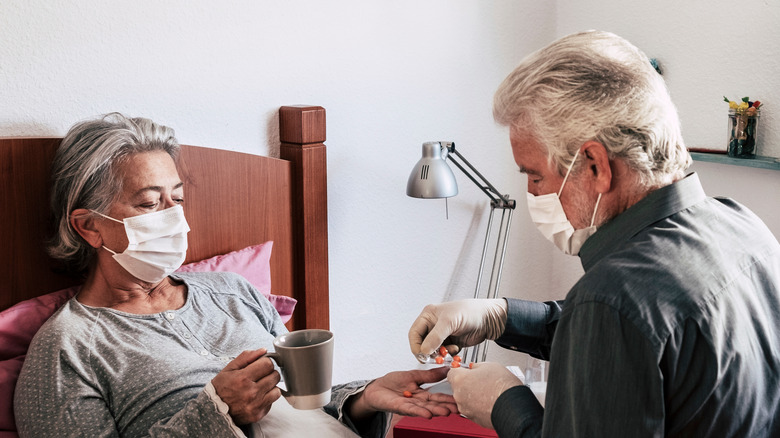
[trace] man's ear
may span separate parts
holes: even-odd
[[[101,234],[95,227],[95,219],[88,209],[74,209],[69,216],[69,221],[72,228],[90,245],[95,248],[99,248],[103,243]]]
[[[594,141],[588,141],[583,144],[580,151],[585,155],[588,175],[598,193],[605,193],[609,192],[612,186],[612,171],[608,154],[606,149],[601,143]]]

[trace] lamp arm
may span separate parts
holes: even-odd
[[[514,209],[516,205],[515,200],[510,199],[508,195],[502,194],[464,157],[456,150],[454,142],[441,142],[443,148],[447,150],[447,158],[457,167],[473,182],[491,199],[491,204],[498,208],[507,208]],[[468,168],[464,167],[458,160],[461,160]]]

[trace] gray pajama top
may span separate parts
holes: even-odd
[[[132,314],[111,309],[85,306],[73,298],[48,320],[33,339],[16,387],[14,404],[17,427],[21,437],[51,437],[74,436],[103,437],[179,436],[186,437],[230,437],[242,435],[220,403],[210,384],[211,379],[242,351],[264,347],[273,350],[272,339],[288,331],[271,303],[240,275],[229,273],[177,273],[171,277],[185,283],[188,289],[186,303],[180,309],[145,315]],[[354,430],[352,423],[340,410],[347,397],[363,389],[365,381],[334,386],[331,403],[324,408],[327,413]],[[387,428],[387,415],[375,416],[368,436],[382,435]]]

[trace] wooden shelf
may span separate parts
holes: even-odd
[[[741,166],[774,170],[780,170],[780,159],[772,157],[757,156],[751,159],[730,157],[725,154],[712,153],[694,152],[689,152],[694,160],[698,161]]]

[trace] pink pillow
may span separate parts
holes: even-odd
[[[16,430],[12,405],[14,388],[28,348],[33,336],[48,318],[80,289],[80,285],[23,301],[0,313],[0,383],[0,438],[4,436],[16,437]],[[264,295],[276,308],[284,322],[289,321],[297,301],[290,297],[271,294],[270,256],[273,242],[269,241],[264,243],[182,266],[177,272],[189,272],[226,271],[238,273],[244,277]]]
[[[283,322],[289,322],[297,301],[290,297],[271,294],[271,282],[270,259],[273,242],[269,241],[264,243],[252,246],[239,250],[182,266],[177,272],[234,272],[243,276],[265,296],[266,296],[279,313]]]
[[[0,313],[0,359],[0,431],[15,432],[16,428],[13,413],[13,397],[15,385],[25,356],[30,343],[34,335],[47,319],[60,307],[77,292],[80,286],[76,286],[27,300],[19,303]]]
[[[201,261],[190,263],[179,268],[176,272],[233,272],[241,274],[263,294],[268,297],[271,293],[271,283],[270,260],[273,241],[263,243],[225,254],[218,255]]]

